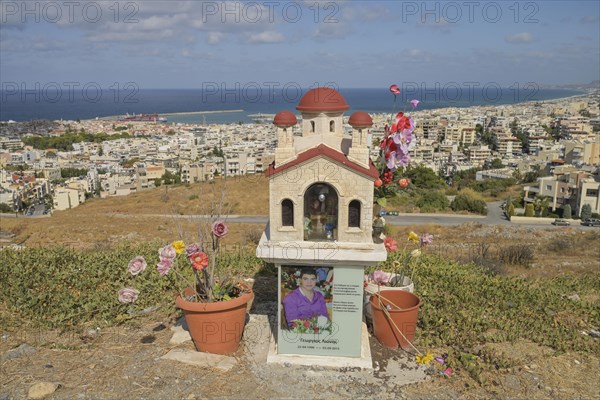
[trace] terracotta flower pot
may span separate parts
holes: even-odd
[[[419,298],[412,293],[400,290],[389,290],[385,289],[377,294],[371,296],[370,303],[372,309],[373,323],[373,333],[383,346],[392,349],[396,349],[399,347],[406,349],[410,348],[410,343],[414,339],[418,317],[418,311],[421,303]],[[379,299],[380,295],[383,308],[392,303],[391,309],[388,309],[389,317],[385,313],[380,304]]]
[[[249,292],[231,300],[227,301],[207,303],[191,302],[177,296],[176,305],[183,310],[190,334],[195,346],[198,351],[219,354],[230,354],[236,351],[239,346],[244,328],[246,317],[247,305],[255,296],[250,288]]]
[[[379,286],[373,282],[369,282],[365,288],[364,303],[364,312],[367,323],[372,324],[372,310],[370,302],[371,296],[372,298],[372,293],[376,293],[381,290],[400,290],[409,292],[414,294],[414,284],[412,280],[408,276],[404,276],[402,284],[397,286]],[[392,273],[391,276],[391,280],[399,279],[399,275]]]

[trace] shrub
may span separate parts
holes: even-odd
[[[515,208],[513,204],[511,203],[510,203],[507,208],[507,213],[509,217],[509,218],[515,215]]]
[[[514,265],[518,265],[529,266],[534,257],[533,255],[533,251],[530,246],[521,244],[516,245],[511,245],[507,247],[501,248],[498,253],[498,257],[501,262]]]
[[[568,204],[563,207],[563,218],[566,219],[571,219],[572,217],[572,210],[570,205]]]
[[[420,191],[420,195],[415,205],[423,211],[427,211],[444,210],[449,206],[449,202],[446,196],[443,192],[439,191],[429,190]]]
[[[525,212],[525,216],[528,217],[534,217],[534,205],[530,203],[526,205]]]
[[[452,210],[457,211],[466,211],[478,213],[483,215],[487,215],[487,206],[485,201],[475,198],[465,191],[457,195],[452,202],[450,206]]]
[[[592,218],[592,212],[590,204],[584,204],[581,209],[581,211],[580,215],[582,220]]]

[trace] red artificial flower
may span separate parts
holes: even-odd
[[[390,91],[391,92],[396,95],[400,94],[400,90],[398,86],[396,84],[392,84],[389,89]]]
[[[403,178],[398,181],[398,183],[399,187],[403,189],[404,189],[409,186],[410,182],[411,181],[407,178]]]
[[[314,326],[316,327],[313,327],[313,331],[316,333],[320,332],[319,331],[319,327],[318,326]]]
[[[304,322],[304,327],[308,328],[310,326],[310,322],[307,320],[305,321]]]
[[[397,251],[398,247],[397,246],[397,241],[390,237],[386,237],[384,241],[384,245],[387,251],[389,252],[393,252]]]
[[[202,270],[207,267],[209,263],[209,259],[207,254],[203,252],[199,252],[193,253],[189,258],[192,264],[192,267],[196,270]]]

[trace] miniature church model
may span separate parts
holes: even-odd
[[[269,222],[257,248],[257,256],[275,264],[279,272],[278,324],[276,350],[277,355],[292,355],[360,358],[364,341],[362,317],[364,268],[386,260],[387,254],[383,245],[372,237],[374,182],[379,175],[369,156],[369,129],[372,125],[372,118],[365,112],[357,111],[350,116],[348,123],[352,128],[351,137],[344,133],[344,112],[350,108],[339,91],[329,88],[316,88],[305,93],[296,108],[301,115],[300,135],[293,133],[298,121],[295,114],[289,111],[280,111],[274,118],[278,141],[274,162],[268,168],[270,209]]]

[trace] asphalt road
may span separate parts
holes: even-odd
[[[539,223],[535,224],[523,223],[512,223],[506,219],[503,211],[500,207],[503,201],[488,203],[488,216],[450,214],[410,214],[404,213],[397,216],[385,216],[386,223],[393,225],[400,226],[426,224],[449,225],[460,225],[465,223],[474,222],[489,225],[515,225],[536,228],[545,228],[564,229],[569,227],[559,226],[555,226],[549,223]],[[113,216],[121,218],[151,217],[196,220],[208,220],[214,217],[206,215],[176,215],[150,214],[117,214]],[[223,218],[231,223],[241,223],[264,224],[268,223],[268,216],[232,215],[228,215]],[[570,227],[582,229],[599,229],[596,227],[589,227],[580,225],[579,221],[573,220]],[[44,208],[43,205],[37,205],[33,216],[42,216]]]

